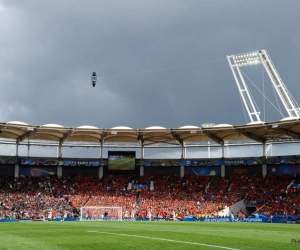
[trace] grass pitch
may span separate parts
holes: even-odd
[[[129,249],[133,250],[138,249],[165,249],[180,250],[185,249],[224,250],[241,250],[252,249],[256,250],[265,249],[279,250],[300,249],[300,244],[292,243],[292,239],[300,241],[300,225],[292,224],[243,223],[191,222],[167,222],[125,221],[121,222],[115,221],[92,221],[90,222],[47,222],[17,223],[0,223],[0,250],[13,250],[17,249],[44,250],[57,249],[68,250],[96,249],[98,250]]]

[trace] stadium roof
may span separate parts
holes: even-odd
[[[140,129],[136,129],[123,126],[115,127],[107,129],[93,126],[83,126],[72,128],[54,124],[47,124],[38,126],[16,121],[6,122],[0,122],[0,144],[11,143],[15,143],[19,144],[36,142],[38,144],[43,142],[47,145],[52,143],[59,144],[63,146],[73,144],[82,145],[90,143],[105,146],[112,144],[119,146],[126,143],[141,145],[145,147],[160,144],[168,146],[180,146],[184,145],[205,143],[220,144],[238,142],[241,144],[251,141],[262,143],[296,141],[300,139],[300,120],[296,118],[287,118],[276,122],[260,123],[253,123],[235,126],[227,124],[222,124],[216,125],[212,124],[208,127],[189,126],[185,126],[178,128],[168,128],[156,126]]]

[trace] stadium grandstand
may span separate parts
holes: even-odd
[[[115,127],[107,129],[90,126],[82,126],[73,128],[52,124],[38,126],[16,121],[0,123],[0,143],[4,146],[15,146],[15,155],[10,156],[6,155],[0,156],[0,220],[67,220],[117,218],[116,212],[112,208],[121,208],[121,219],[132,220],[222,220],[231,221],[240,220],[258,222],[297,222],[300,203],[300,155],[283,155],[269,156],[267,152],[270,145],[283,145],[291,144],[299,146],[300,128],[299,120],[300,116],[299,107],[281,80],[265,50],[227,57],[251,123],[241,125],[219,124],[203,124],[199,126],[185,126],[178,128],[150,127],[142,129],[135,129],[127,127]],[[288,114],[285,118],[275,122],[262,122],[259,113],[253,102],[239,68],[260,63],[264,66]],[[144,158],[144,151],[154,148],[175,148],[180,150],[181,157],[174,159]],[[63,158],[63,148],[81,148],[99,148],[98,158]],[[261,154],[251,157],[229,157],[225,153],[226,148],[240,146],[246,149],[250,145],[258,145],[261,149]],[[221,153],[219,157],[190,158],[185,154],[188,149],[218,147]],[[57,147],[57,154],[52,157],[37,157],[29,155],[31,146]],[[19,155],[19,147],[27,147],[27,155]],[[82,215],[83,207],[88,208],[86,214]],[[103,154],[103,150],[108,150],[107,156]],[[104,213],[100,208],[107,208]]]

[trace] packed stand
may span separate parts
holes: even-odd
[[[238,174],[225,178],[214,176],[192,176],[188,175],[182,178],[178,176],[156,175],[139,176],[131,175],[107,175],[100,179],[94,176],[78,175],[63,177],[52,176],[46,177],[0,177],[0,219],[32,219],[75,218],[79,217],[81,207],[95,206],[100,207],[122,207],[124,219],[148,218],[157,219],[179,219],[189,216],[198,217],[217,216],[220,211],[242,200],[256,205],[260,213],[272,214],[285,213],[292,214],[297,213],[300,200],[298,190],[291,187],[291,181],[300,183],[297,177],[288,175],[283,177]]]

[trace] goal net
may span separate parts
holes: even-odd
[[[89,221],[112,220],[122,220],[122,207],[108,207],[92,206],[89,206],[85,207],[81,207],[80,210],[80,221]]]

